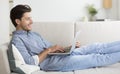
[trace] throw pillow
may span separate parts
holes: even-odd
[[[30,65],[26,64],[21,54],[18,50],[14,45],[13,43],[12,45],[12,49],[14,60],[15,66],[17,66],[13,69],[11,69],[15,72],[22,74],[31,74],[32,72],[40,70],[40,67],[35,65]]]

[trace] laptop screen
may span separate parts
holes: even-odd
[[[81,31],[78,31],[78,33],[77,31],[73,40],[72,45],[70,52],[71,54],[72,50],[74,50],[76,46],[76,42],[77,38]]]

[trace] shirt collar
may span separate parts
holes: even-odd
[[[14,34],[27,34],[31,32],[31,31],[19,30],[17,30],[12,33]]]

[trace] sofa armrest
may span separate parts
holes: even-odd
[[[10,74],[10,70],[8,61],[7,52],[7,48],[8,50],[7,46],[3,45],[1,45],[0,48],[0,73],[3,74]]]

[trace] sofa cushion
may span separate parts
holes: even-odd
[[[90,68],[91,69],[78,70],[75,71],[75,74],[120,74],[120,63],[118,63],[111,65],[102,67]]]
[[[69,72],[58,72],[52,71],[48,72],[42,71],[36,71],[31,74],[74,74],[74,72],[73,71]]]
[[[17,48],[12,44],[12,49],[11,50],[12,52],[11,52],[13,55],[12,55],[13,56],[13,60],[12,57],[9,57],[9,61],[10,61],[11,69],[13,72],[16,72],[21,74],[31,74],[32,72],[40,70],[40,67],[35,65],[29,65],[25,63],[24,59],[23,59],[22,55],[20,53]],[[10,54],[9,56],[11,56]],[[10,53],[10,52],[8,51]],[[10,50],[10,49],[9,49]],[[10,59],[11,58],[11,59]]]

